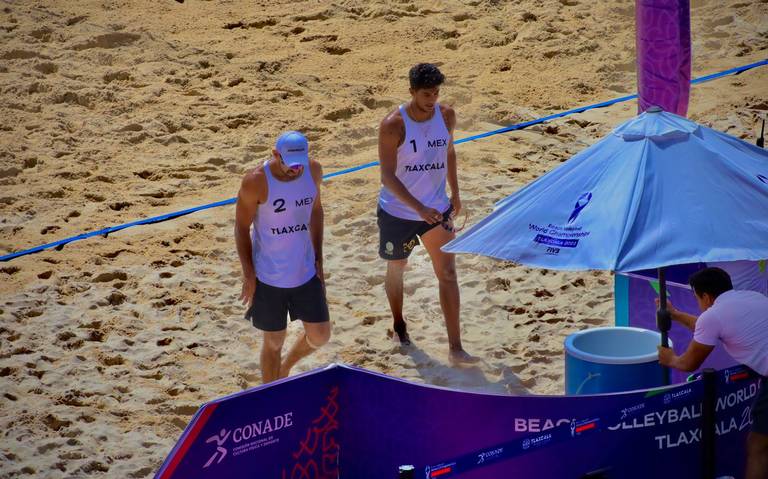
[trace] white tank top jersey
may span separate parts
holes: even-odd
[[[275,287],[290,288],[301,286],[307,282],[316,274],[314,250],[309,229],[312,207],[317,195],[317,188],[313,180],[309,167],[305,167],[301,177],[291,181],[279,181],[271,173],[268,162],[265,162],[264,169],[268,187],[268,200],[259,206],[252,224],[251,234],[253,263],[259,281]]]
[[[431,119],[423,122],[416,122],[409,117],[403,104],[399,108],[405,127],[405,137],[403,143],[398,147],[397,154],[396,176],[413,196],[425,206],[443,212],[447,210],[450,204],[446,191],[447,158],[450,141],[450,134],[445,123],[438,103]],[[403,219],[423,221],[417,212],[403,203],[382,184],[379,200],[380,207],[390,215]]]

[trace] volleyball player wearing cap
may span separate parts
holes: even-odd
[[[330,327],[323,275],[322,260],[323,225],[324,217],[320,194],[322,167],[317,161],[308,159],[308,141],[300,132],[283,133],[276,142],[271,158],[247,173],[243,178],[236,203],[235,240],[243,274],[243,284],[240,298],[248,308],[245,317],[264,333],[261,357],[262,378],[264,383],[288,376],[292,367],[302,358],[329,341]],[[293,320],[302,320],[304,331],[281,362],[281,354],[285,337],[288,316]]]
[[[419,241],[427,248],[439,285],[439,298],[447,329],[449,348],[449,360],[453,363],[470,363],[478,361],[463,350],[460,333],[460,300],[454,255],[442,251],[441,247],[454,238],[452,217],[461,210],[453,132],[456,122],[456,114],[452,108],[437,102],[444,76],[434,64],[416,64],[409,72],[411,100],[388,114],[381,123],[379,133],[379,155],[381,167],[381,188],[377,212],[379,231],[379,255],[387,261],[385,288],[393,318],[393,328],[401,344],[411,344],[403,314],[403,277],[409,255]],[[446,193],[446,181],[451,189],[450,199]]]

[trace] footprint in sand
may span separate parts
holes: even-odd
[[[29,33],[29,35],[38,41],[44,43],[49,43],[52,39],[52,35],[54,31],[51,27],[47,26],[42,27],[34,30]]]
[[[732,16],[726,16],[724,17],[716,17],[705,21],[706,30],[711,30],[717,27],[731,24],[735,18]]]
[[[112,71],[114,72],[109,72],[103,75],[102,78],[105,83],[110,83],[114,81],[128,81],[132,80],[131,74],[126,71]]]
[[[37,71],[46,75],[49,75],[58,72],[59,68],[55,63],[49,62],[43,62],[35,65],[33,68]]]
[[[556,317],[552,318],[549,318],[543,321],[549,324],[555,324],[566,321],[565,320],[565,318],[560,317]],[[556,312],[553,314],[556,314],[557,310],[549,310]]]
[[[486,291],[491,292],[500,290],[504,291],[508,291],[511,287],[511,281],[507,278],[492,278],[486,282]]]
[[[124,358],[120,355],[112,356],[101,354],[99,356],[99,362],[105,366],[114,366],[123,365],[125,362]]]
[[[606,320],[598,318],[585,318],[580,321],[582,322],[591,325],[600,325],[606,323]]]
[[[324,115],[323,118],[330,121],[348,120],[358,113],[359,113],[363,110],[358,107],[347,107],[332,111]]]
[[[90,462],[81,467],[80,470],[87,474],[100,473],[105,473],[109,471],[109,466],[97,461],[90,461]]]
[[[322,48],[322,51],[331,55],[344,55],[352,51],[351,49],[342,47],[337,45],[330,45]]]
[[[124,202],[116,202],[109,204],[109,208],[115,211],[120,211],[128,208],[133,205],[131,204],[133,203],[122,201]]]
[[[538,298],[547,298],[555,296],[552,293],[545,289],[536,289],[534,293],[534,296]]]
[[[504,309],[508,311],[510,313],[516,315],[522,315],[528,313],[527,309],[523,307],[505,306]]]
[[[531,377],[531,378],[524,379],[520,379],[520,384],[529,389],[533,388],[533,386],[535,386],[537,381],[535,377]]]
[[[552,309],[542,310],[536,310],[535,313],[537,318],[541,318],[546,315],[549,314],[557,314],[558,310],[554,308],[550,308]],[[562,319],[557,319],[558,320],[554,322],[562,321]],[[552,319],[556,319],[557,318],[551,318],[548,322]]]
[[[24,50],[19,49],[15,49],[4,53],[0,55],[0,59],[7,60],[22,60],[34,58],[50,59],[46,56],[34,51]]]
[[[80,15],[78,16],[72,17],[67,20],[66,23],[67,26],[73,26],[87,19],[89,17],[86,15]]]
[[[85,41],[72,45],[70,48],[74,50],[79,51],[95,48],[108,49],[117,48],[131,45],[141,38],[141,35],[133,33],[121,32],[114,32],[93,37]]]
[[[52,414],[49,414],[43,418],[41,422],[50,429],[54,431],[58,431],[65,427],[71,426],[71,421],[60,419]]]

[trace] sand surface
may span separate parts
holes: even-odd
[[[326,173],[376,160],[377,124],[390,109],[408,99],[406,72],[417,61],[437,62],[448,77],[441,100],[457,108],[458,138],[635,92],[634,2],[573,0],[309,1],[5,1],[0,2],[0,253],[7,253],[101,228],[234,197],[243,173],[265,158],[278,131],[304,130]],[[239,267],[232,237],[234,208],[227,205],[163,223],[130,229],[0,264],[0,477],[152,477],[201,402],[259,384],[259,334],[241,317]],[[460,370],[448,367],[446,339],[431,266],[422,248],[414,254],[406,278],[406,312],[415,346],[403,350],[392,342],[374,214],[379,170],[373,168],[328,180],[323,191],[326,212],[325,267],[334,334],[329,345],[296,368],[299,372],[334,362],[346,362],[419,382],[503,394],[561,394],[563,390],[563,341],[568,332],[613,323],[612,275],[606,272],[564,273],[527,268],[471,255],[458,258],[463,307],[462,328],[465,348],[483,359],[478,367]],[[591,144],[636,112],[634,101],[457,146],[462,197],[471,225],[490,211],[492,204]],[[765,59],[768,48],[768,1],[692,0],[693,73],[698,76]],[[693,87],[689,117],[752,142],[768,106],[768,67]]]

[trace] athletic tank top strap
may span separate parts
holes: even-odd
[[[252,226],[251,235],[254,267],[259,281],[276,287],[289,288],[300,286],[308,281],[316,274],[314,249],[311,241],[310,224],[313,204],[317,196],[317,188],[312,177],[309,167],[305,167],[300,177],[290,181],[282,181],[273,176],[268,160],[264,166],[268,191],[267,200],[258,207]]]

